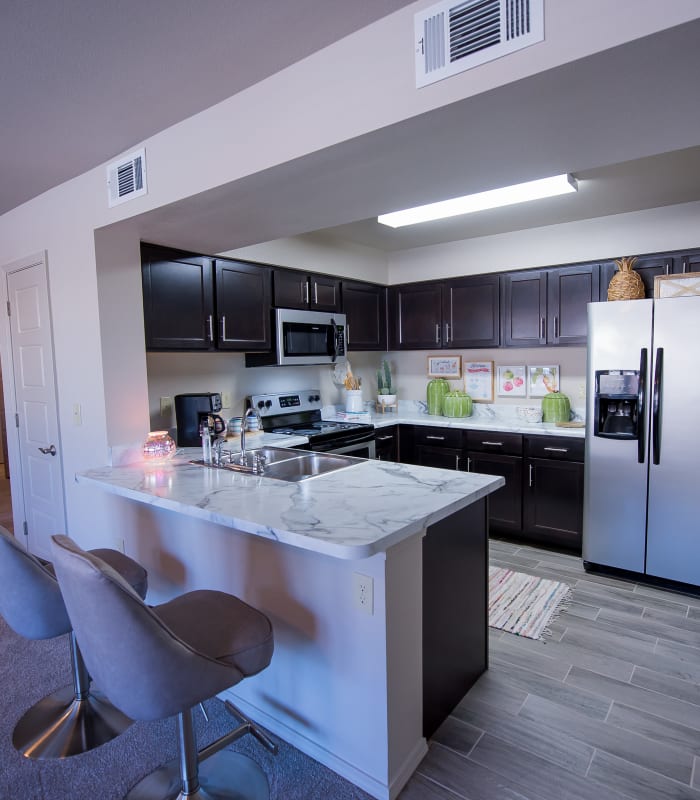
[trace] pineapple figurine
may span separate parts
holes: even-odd
[[[618,272],[615,273],[609,284],[607,297],[609,301],[622,300],[643,299],[645,296],[645,290],[641,277],[634,271],[633,266],[637,260],[636,257],[623,257],[615,262],[618,267]]]

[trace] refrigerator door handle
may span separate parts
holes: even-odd
[[[644,463],[645,459],[646,439],[646,384],[647,374],[648,352],[647,348],[642,348],[640,358],[639,380],[638,393],[638,463]]]
[[[654,372],[652,407],[652,459],[654,465],[658,465],[660,461],[661,434],[660,423],[662,399],[663,348],[657,348]]]

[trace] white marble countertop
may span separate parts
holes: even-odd
[[[492,431],[520,433],[530,435],[546,435],[565,436],[579,438],[585,438],[585,428],[558,427],[553,423],[527,423],[513,416],[497,414],[492,418],[483,413],[463,418],[453,418],[441,416],[430,415],[416,411],[400,408],[398,412],[371,412],[367,421],[379,428],[397,424],[406,424]],[[337,417],[323,415],[328,419],[337,419]]]
[[[95,486],[124,497],[337,558],[361,559],[382,551],[493,492],[506,483],[502,477],[361,459],[350,467],[299,482],[290,482],[191,464],[190,459],[200,458],[199,448],[185,449],[165,464],[136,463],[91,469],[76,475],[76,482]],[[250,448],[265,444],[299,443],[304,437],[285,437],[266,434],[249,439]]]

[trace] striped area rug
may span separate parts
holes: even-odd
[[[533,576],[499,567],[489,566],[489,626],[532,639],[540,639],[547,631],[547,627],[555,615],[562,610],[571,593],[571,588],[566,584]]]

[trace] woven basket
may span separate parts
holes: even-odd
[[[645,297],[645,289],[641,277],[633,270],[633,266],[637,259],[628,257],[624,257],[614,262],[618,265],[619,270],[613,277],[610,282],[607,295],[609,301],[623,300],[642,299]]]

